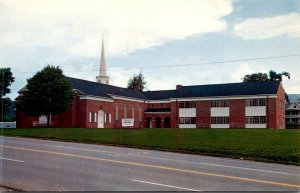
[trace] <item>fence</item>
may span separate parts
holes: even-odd
[[[16,122],[0,122],[0,128],[16,128]]]

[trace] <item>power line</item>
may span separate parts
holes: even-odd
[[[142,69],[161,68],[180,67],[191,66],[195,66],[211,64],[216,64],[229,63],[233,63],[247,61],[265,60],[274,59],[284,58],[299,57],[300,55],[298,54],[294,54],[296,55],[284,55],[280,56],[264,57],[251,58],[243,59],[228,60],[222,61],[204,62],[200,63],[188,64],[170,65],[162,65],[154,66],[136,67],[122,68],[123,70]],[[72,71],[63,71],[66,72],[90,72],[99,71],[99,69],[96,69],[92,70],[88,70],[82,71],[84,70]],[[24,72],[18,71],[13,73],[33,73],[33,71],[28,71]],[[119,67],[114,67],[117,68]]]

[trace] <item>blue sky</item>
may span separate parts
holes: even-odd
[[[7,96],[14,98],[17,96],[17,91],[26,85],[26,80],[32,76],[46,65],[51,64],[61,67],[66,75],[94,81],[99,69],[101,36],[104,35],[107,69],[112,85],[125,87],[129,78],[134,74],[142,72],[146,78],[148,90],[174,89],[176,84],[189,85],[220,83],[240,82],[242,77],[246,74],[258,72],[267,72],[271,69],[279,72],[286,71],[291,72],[291,80],[284,79],[283,83],[287,93],[300,93],[300,79],[299,56],[287,57],[259,60],[218,63],[214,62],[283,56],[299,55],[300,45],[300,0],[215,0],[121,0],[64,0],[29,0],[25,1],[17,0],[0,0],[0,67],[11,67],[16,79],[11,88],[13,92]]]

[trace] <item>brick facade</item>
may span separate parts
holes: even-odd
[[[122,127],[121,123],[123,118],[134,118],[134,128],[153,127],[151,128],[164,127],[179,128],[179,99],[168,99],[166,103],[159,100],[142,100],[140,99],[134,100],[130,98],[124,97],[113,98],[109,100],[102,100],[101,97],[95,98],[82,98],[79,94],[75,98],[70,109],[59,115],[54,115],[51,117],[52,127],[71,127],[94,128],[99,127],[98,122],[98,116],[100,111],[104,112],[103,128],[118,128]],[[266,101],[266,128],[282,129],[285,128],[285,105],[284,107],[285,97],[283,88],[280,82],[280,84],[276,96],[263,96]],[[229,103],[229,128],[246,128],[246,113],[245,113],[247,97],[244,96],[240,97],[224,97]],[[211,128],[211,101],[218,100],[217,98],[207,97],[207,99],[203,98],[199,98],[199,100],[192,98],[195,105],[196,112],[195,119],[195,127],[200,128]],[[39,121],[39,117],[27,117],[21,112],[17,112],[17,127],[22,128],[29,127],[33,127],[35,122]],[[169,112],[146,113],[145,110],[150,109],[156,109],[161,108],[170,109]],[[90,113],[92,113],[96,116],[95,121],[90,121]],[[189,98],[181,98],[181,100],[189,101]],[[248,98],[254,98],[257,96],[252,96]],[[260,95],[258,98],[263,98]]]

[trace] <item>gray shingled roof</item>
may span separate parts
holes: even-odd
[[[113,86],[84,80],[74,78],[66,77],[67,79],[71,81],[73,88],[78,90],[82,92],[86,95],[91,95],[109,98],[111,98],[108,94],[146,100],[164,100],[172,98],[178,98],[201,97],[213,97],[232,96],[251,95],[255,95],[276,94],[277,93],[280,82],[276,81],[258,82],[235,83],[223,84],[202,85],[188,86],[183,86],[177,90],[148,91],[141,93],[141,92],[130,89]]]
[[[68,77],[66,77],[67,79],[71,81],[73,88],[78,90],[82,92],[86,95],[101,96],[99,97],[111,98],[108,94],[116,95],[121,96],[132,98],[141,99],[146,99],[144,95],[141,92],[130,89],[113,86],[85,80]]]
[[[156,91],[149,91],[143,93],[149,100],[162,100],[170,98],[178,98],[201,97],[215,97],[230,96],[253,95],[276,94],[277,94],[278,89],[280,82],[276,81],[268,81],[266,82],[254,82],[238,83],[220,84],[204,85],[186,86],[182,86],[179,90]]]

